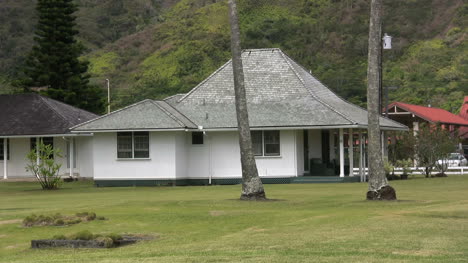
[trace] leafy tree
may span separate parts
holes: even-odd
[[[32,172],[35,177],[42,187],[43,190],[51,190],[58,189],[62,180],[58,174],[61,166],[62,165],[55,162],[54,157],[61,157],[59,149],[55,149],[50,145],[46,145],[40,139],[37,146],[37,152],[35,148],[27,154],[27,159],[30,163],[26,166],[26,170]]]
[[[453,152],[458,142],[458,138],[453,134],[439,125],[428,125],[422,124],[416,136],[415,156],[419,166],[423,167],[423,174],[429,178],[436,165],[437,160],[445,159],[449,153]],[[445,172],[444,167],[440,167],[443,174]]]
[[[236,4],[235,0],[229,0],[229,13],[231,32],[232,67],[233,69],[235,98],[236,112],[238,124],[239,138],[242,172],[242,189],[241,200],[261,200],[266,198],[262,182],[259,176],[252,147],[252,143],[249,123],[244,79],[243,66],[241,56],[240,35]]]
[[[23,70],[25,75],[22,85],[28,90],[32,87],[48,87],[44,92],[47,96],[80,108],[95,112],[102,112],[104,104],[101,98],[101,92],[99,87],[89,85],[88,62],[78,59],[84,53],[84,46],[76,40],[77,33],[74,12],[77,11],[77,7],[72,0],[38,0],[36,8],[39,18],[34,39],[35,43],[31,51],[28,56]]]
[[[367,195],[367,200],[396,200],[396,195],[395,190],[389,185],[385,174],[383,160],[381,152],[381,134],[379,120],[380,115],[379,94],[379,89],[381,81],[380,63],[381,59],[381,33],[383,4],[383,0],[371,0],[371,9],[369,31],[368,74],[367,102],[368,118],[368,131],[369,139],[368,148],[369,170],[369,185]]]

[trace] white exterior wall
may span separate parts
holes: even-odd
[[[213,139],[212,135],[215,134],[207,132],[204,137],[204,144],[200,145],[192,145],[191,132],[186,132],[185,135],[186,150],[187,154],[186,171],[185,178],[200,179],[204,179],[209,178],[210,174],[210,144]]]
[[[302,175],[304,174],[304,131],[302,130],[297,130],[296,133],[296,146],[297,166],[297,175],[301,176]]]
[[[150,159],[137,159],[117,160],[117,135],[114,131],[113,133],[94,133],[93,148],[94,178],[99,180],[106,179],[175,179],[176,175],[176,137],[177,133],[171,132],[149,132],[150,155]]]
[[[78,172],[80,177],[86,177],[91,178],[94,176],[93,161],[93,136],[87,136],[85,137],[75,137],[76,153],[76,168],[74,171]]]
[[[208,178],[211,170],[211,175],[213,179],[228,178],[241,178],[241,172],[240,154],[238,136],[236,131],[231,131],[227,132],[207,132],[205,139],[205,143],[203,146],[191,145],[190,140],[187,171],[187,178]],[[281,156],[277,157],[256,157],[257,168],[260,176],[265,177],[289,177],[296,176],[298,168],[296,154],[296,131],[290,130],[286,131],[280,131],[280,146]]]
[[[187,169],[187,137],[188,137],[186,132],[176,132],[175,136],[176,150],[176,154],[175,159],[176,163],[175,167],[176,171],[176,178],[184,178],[186,177]]]
[[[10,158],[8,161],[8,178],[27,177],[33,177],[32,172],[27,172],[25,168],[28,163],[26,157],[30,150],[30,137],[25,138],[9,138],[10,144],[9,143],[10,150]],[[74,137],[76,141],[76,163],[76,167],[74,170],[74,174],[83,177],[93,177],[92,148],[92,137]],[[53,137],[54,149],[58,149],[62,157],[54,156],[55,161],[61,165],[59,172],[60,175],[69,176],[69,170],[67,167],[67,159],[68,155],[66,141],[61,137]],[[0,171],[3,171],[3,159],[0,163]]]

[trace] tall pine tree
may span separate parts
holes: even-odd
[[[98,87],[89,85],[88,62],[78,59],[84,53],[84,46],[76,40],[77,31],[74,13],[78,9],[72,0],[38,0],[36,9],[38,13],[39,19],[36,29],[34,39],[35,43],[30,53],[27,58],[24,69],[25,77],[23,84],[28,91],[32,87],[48,87],[43,93],[52,98],[80,108],[99,113],[104,110],[104,103],[101,95],[101,91]]]

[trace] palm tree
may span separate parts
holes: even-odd
[[[380,116],[379,93],[381,75],[380,64],[382,53],[381,44],[381,39],[383,4],[383,0],[371,0],[371,9],[369,31],[368,71],[367,69],[368,81],[367,98],[368,120],[368,144],[369,172],[369,188],[366,196],[368,200],[396,200],[396,195],[395,190],[389,185],[385,175],[381,151],[380,128],[379,120]]]
[[[234,79],[235,101],[239,135],[239,139],[242,173],[242,191],[240,199],[243,200],[262,200],[266,198],[263,186],[258,173],[252,147],[252,143],[248,115],[243,68],[241,55],[240,34],[238,20],[236,3],[235,0],[229,0],[229,13],[231,32],[231,42],[232,64]]]

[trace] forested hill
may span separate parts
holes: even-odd
[[[91,63],[90,70],[96,83],[103,84],[103,79],[110,78],[113,88],[114,106],[121,106],[146,98],[159,98],[188,91],[230,58],[227,1],[203,0],[158,1],[154,0],[102,0],[78,0],[81,8],[77,15],[83,42],[88,46],[89,52],[86,57]],[[368,21],[370,0],[239,0],[243,48],[258,48],[279,47],[339,94],[353,102],[361,104],[365,103]],[[464,4],[464,0],[385,0],[384,31],[393,37],[393,49],[384,51],[384,86],[400,87],[390,93],[391,99],[418,104],[429,104],[456,112],[464,95],[468,95],[467,71],[468,53],[466,38],[468,23],[468,4]],[[32,39],[31,32],[34,23],[33,0],[3,0],[0,5],[0,74],[11,76],[16,75],[15,66],[19,65]],[[5,14],[4,8],[7,4],[16,6],[16,19],[10,19],[11,13]],[[12,39],[16,39],[20,44],[5,49],[4,45]],[[15,33],[15,23],[23,27],[23,33]]]

